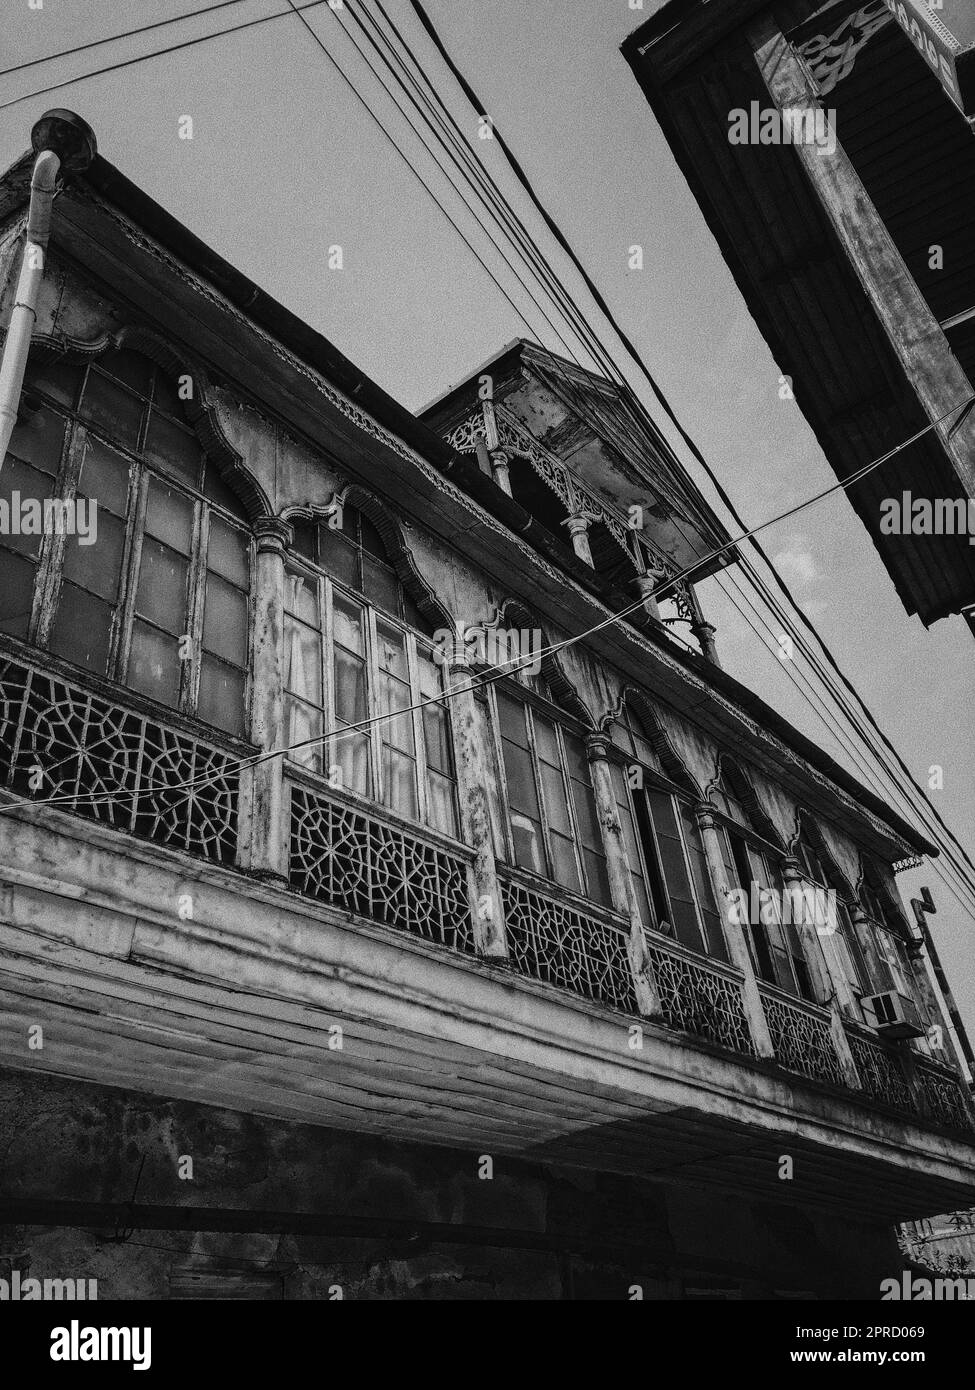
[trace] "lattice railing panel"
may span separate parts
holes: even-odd
[[[741,986],[738,981],[653,941],[647,945],[648,957],[664,1020],[670,1027],[697,1035],[727,1048],[749,1055],[754,1054],[754,1048],[743,1004]]]
[[[959,1079],[916,1059],[915,1071],[923,1114],[935,1123],[947,1128],[968,1132],[972,1131],[972,1123],[964,1101]]]
[[[569,990],[593,1001],[605,1004],[626,1013],[638,1014],[638,1007],[627,948],[627,933],[621,928],[510,881],[502,881],[502,891],[511,963],[526,975]]]
[[[45,673],[11,657],[0,658],[0,782],[16,791],[171,847],[177,847],[216,862],[233,862],[237,844],[238,777],[231,756],[185,733],[174,730],[51,673]]]
[[[863,1091],[873,1100],[900,1110],[912,1111],[915,1107],[914,1101],[902,1059],[881,1044],[864,1038],[847,1029],[848,1040]]]
[[[344,908],[356,914],[452,948],[474,953],[475,948],[466,863],[463,858],[361,811],[295,786],[291,791],[290,883],[297,891]]]
[[[832,1038],[829,1019],[809,1007],[791,1003],[760,989],[764,1011],[768,1025],[776,1061],[785,1068],[814,1080],[845,1086],[846,1082]]]

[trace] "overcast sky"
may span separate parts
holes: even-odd
[[[103,155],[231,263],[327,337],[401,402],[417,410],[516,336],[532,336],[557,352],[565,349],[353,48],[344,26],[363,39],[348,17],[322,6],[307,15],[332,54],[480,251],[527,321],[509,304],[294,15],[0,109],[0,157],[5,167],[28,146],[31,123],[49,106],[68,106],[92,123]],[[836,481],[794,402],[779,400],[778,368],[752,320],[618,46],[658,5],[649,0],[641,13],[621,0],[425,0],[429,14],[505,136],[750,526]],[[975,764],[971,701],[973,641],[959,618],[927,630],[904,612],[891,582],[844,495],[838,494],[764,535],[766,549],[923,786],[934,764],[944,769],[944,788],[929,795],[974,858]],[[2,64],[6,68],[201,7],[172,0],[42,0],[6,1]],[[850,763],[820,718],[787,679],[772,634],[755,635],[717,585],[710,580],[700,590],[725,666],[841,761]],[[210,15],[0,78],[0,103],[137,55],[283,9],[287,0],[244,0]],[[940,911],[931,924],[970,1029],[975,1031],[975,972],[970,937],[973,926],[931,867],[899,878],[903,889],[929,883]],[[465,129],[476,135],[477,123],[404,0],[385,3]],[[530,211],[496,146],[479,140],[477,148],[585,304],[585,294]],[[629,377],[656,419],[662,414],[636,373]],[[329,271],[325,252],[341,244],[345,268]],[[644,247],[644,270],[627,268],[632,245]],[[681,445],[677,450],[713,502],[710,489]],[[192,116],[193,140],[179,139],[180,118]],[[611,332],[593,310],[593,323],[610,343]]]

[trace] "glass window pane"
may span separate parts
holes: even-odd
[[[370,788],[370,750],[368,733],[358,731],[351,734],[346,732],[335,738],[332,743],[332,763],[341,770],[341,786],[346,790],[368,796]]]
[[[0,631],[22,639],[26,638],[32,609],[34,582],[37,571],[34,563],[0,545]]]
[[[566,751],[569,775],[586,785],[590,784],[591,776],[583,740],[574,734],[563,731],[563,737]]]
[[[194,433],[186,427],[178,425],[154,410],[150,418],[144,453],[145,459],[164,472],[198,488],[201,480],[202,450]]]
[[[364,553],[362,557],[362,581],[361,590],[365,597],[378,608],[388,613],[398,616],[400,611],[400,583],[394,571]]]
[[[199,718],[234,735],[244,735],[244,698],[245,682],[244,673],[204,652],[201,661],[197,712]]]
[[[112,618],[114,610],[113,605],[93,596],[71,583],[65,582],[62,587],[57,614],[51,631],[50,646],[52,651],[80,666],[103,674],[107,668]]]
[[[350,651],[361,655],[364,650],[363,613],[361,607],[336,594],[333,603],[333,631],[334,641]]]
[[[561,769],[542,762],[540,767],[545,809],[550,827],[568,835],[571,835],[571,823]]]
[[[148,358],[139,353],[123,350],[111,350],[98,358],[97,363],[98,370],[107,373],[139,394],[147,398],[150,394],[153,377],[157,370],[154,363]]]
[[[320,633],[286,615],[284,627],[284,683],[286,689],[317,706],[322,705],[322,647]]]
[[[221,477],[215,464],[204,457],[204,482],[202,490],[205,496],[234,516],[246,523],[248,519],[246,511],[241,501]]]
[[[156,479],[150,479],[145,528],[147,533],[187,557],[192,551],[195,503],[183,493]]]
[[[389,746],[383,746],[383,775],[384,803],[401,814],[415,820],[418,814],[416,775],[416,766],[413,760]]]
[[[147,536],[143,542],[139,581],[136,599],[137,612],[174,636],[186,633],[187,609],[187,561],[172,550]]]
[[[358,551],[342,538],[340,534],[323,525],[319,530],[319,562],[324,570],[337,579],[353,588],[359,589]]]
[[[245,591],[249,586],[249,541],[247,535],[237,528],[231,526],[220,518],[211,514],[210,521],[207,561],[208,568]]]
[[[77,537],[66,536],[63,570],[65,577],[113,604],[118,600],[126,527],[125,522],[108,511],[99,511],[96,544],[81,545]]]
[[[70,408],[74,404],[85,371],[84,367],[61,362],[48,364],[29,360],[25,378],[25,386],[30,389],[40,391],[52,399]]]
[[[532,821],[540,821],[540,812],[531,757],[526,751],[504,739],[502,743],[509,803],[514,817],[515,811],[527,814]]]
[[[514,845],[515,861],[517,865],[541,874],[546,872],[541,826],[540,822],[513,810],[510,818]]]
[[[206,584],[203,637],[204,649],[240,667],[247,666],[248,646],[248,604],[246,595],[218,575],[208,572]]]
[[[63,416],[44,406],[32,414],[28,420],[15,426],[10,439],[9,452],[46,474],[49,480],[55,478],[59,472],[66,422]],[[52,482],[48,481],[45,492],[41,496],[50,496]]]
[[[388,563],[388,555],[380,534],[376,527],[367,516],[360,512],[357,516],[360,543],[362,547],[368,554]]]
[[[450,776],[452,772],[452,764],[450,742],[449,717],[446,710],[439,705],[428,705],[423,708],[423,716],[426,750],[426,757],[428,765],[444,775]]]
[[[317,549],[317,525],[313,522],[306,519],[295,519],[290,522],[293,528],[294,538],[292,547],[295,553],[302,556],[313,563],[317,563],[318,554]]]
[[[498,692],[497,703],[501,733],[503,738],[520,747],[527,749],[528,745],[525,718],[525,707],[502,692]]]
[[[581,888],[573,841],[558,834],[552,834],[550,838],[553,857],[553,876],[555,881],[572,890],[579,891]]]
[[[598,853],[603,853],[602,838],[598,823],[594,795],[590,784],[573,779],[572,784],[575,809],[580,838],[583,845],[593,849]]]
[[[289,568],[286,573],[285,598],[285,608],[308,624],[316,628],[320,627],[319,612],[319,588],[318,581]]]
[[[377,623],[378,659],[380,670],[386,671],[404,681],[409,680],[404,633],[381,621]]]
[[[428,793],[429,821],[432,826],[444,833],[457,837],[457,826],[456,800],[453,782],[435,772],[429,772],[428,777]]]
[[[649,788],[645,793],[655,828],[660,857],[670,903],[671,923],[679,940],[696,950],[703,950],[703,944],[679,829],[674,809],[673,798],[668,794]]]
[[[587,883],[588,894],[594,900],[606,906],[612,906],[612,898],[610,890],[608,874],[605,858],[600,854],[586,848],[583,853]]]
[[[133,623],[127,684],[132,688],[173,707],[178,704],[179,683],[181,666],[178,640],[135,619]]]
[[[51,478],[9,454],[0,472],[0,533],[4,546],[25,555],[37,556],[40,550],[43,527],[43,501],[51,495]],[[28,503],[37,503],[37,506],[24,506]]]
[[[178,420],[183,421],[186,401],[180,398],[180,383],[178,379],[170,377],[163,369],[156,368],[154,373],[153,390],[153,409],[161,409]]]
[[[140,429],[145,405],[141,399],[113,380],[99,373],[93,365],[89,370],[81,405],[81,414],[104,431],[108,438],[133,450],[138,446]]]
[[[309,744],[310,739],[320,740],[323,730],[321,709],[303,702],[290,695],[285,695],[286,742],[290,750],[289,757],[295,761],[316,771],[322,770],[323,750],[320,742]]]
[[[101,514],[107,510],[120,517],[126,516],[129,482],[129,464],[126,459],[95,436],[89,436],[80,481],[80,489],[88,497],[97,501],[101,522]]]
[[[536,714],[534,718],[536,747],[540,758],[557,767],[561,767],[561,760],[554,726],[547,720],[540,717]]]
[[[412,713],[404,713],[398,717],[384,718],[380,726],[380,733],[383,740],[412,755],[415,753]],[[396,711],[408,709],[411,702],[410,687],[383,674],[379,681],[379,711],[382,716],[395,715]]]
[[[347,725],[360,722],[366,718],[366,675],[364,662],[336,648],[334,655],[336,717]]]

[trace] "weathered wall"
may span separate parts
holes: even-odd
[[[564,1244],[562,1252],[365,1237],[137,1230],[121,1242],[113,1232],[29,1226],[0,1226],[0,1277],[14,1264],[36,1277],[96,1278],[100,1297],[167,1298],[192,1285],[238,1296],[328,1299],[338,1286],[345,1298],[390,1299],[626,1299],[637,1284],[646,1299],[681,1298],[691,1289],[731,1289],[748,1298],[767,1298],[786,1292],[845,1298],[876,1298],[881,1279],[901,1269],[893,1233],[786,1206],[745,1200],[707,1191],[498,1158],[490,1181],[477,1178],[479,1154],[390,1142],[55,1079],[0,1074],[0,1188],[5,1196],[125,1203],[136,1192],[137,1203],[311,1212],[353,1217],[500,1227]],[[193,1157],[193,1180],[178,1178],[180,1155]]]

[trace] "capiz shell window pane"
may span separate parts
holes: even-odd
[[[177,705],[181,665],[178,653],[178,643],[173,637],[158,631],[137,619],[133,622],[128,681],[130,687],[171,706]]]
[[[242,735],[244,731],[244,673],[204,652],[201,659],[198,704],[198,714],[200,718],[233,735]]]

